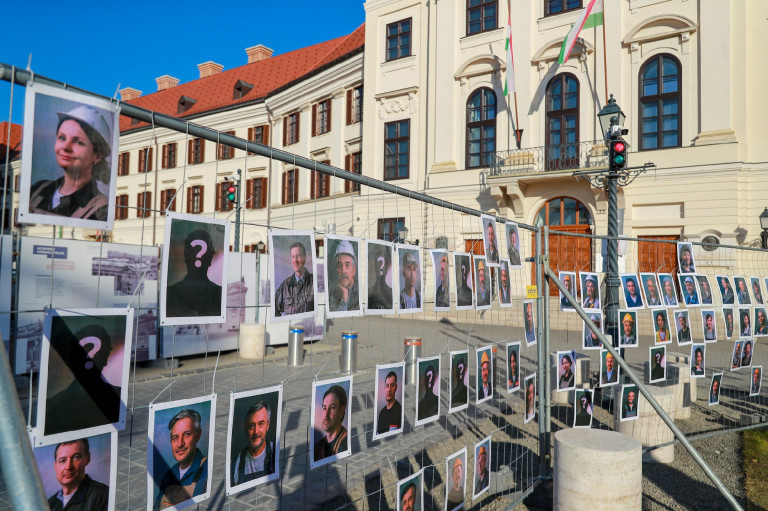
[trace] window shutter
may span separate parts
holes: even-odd
[[[192,213],[192,187],[188,187],[187,190],[187,199],[186,212],[188,213]]]
[[[147,170],[151,172],[152,170],[153,172],[153,149],[151,146],[149,149],[149,156],[147,164]]]
[[[296,138],[294,142],[298,143],[300,139],[300,123],[301,115],[300,111],[296,113]]]
[[[352,97],[353,89],[351,89],[346,91],[346,124],[348,125],[352,124]]]
[[[161,216],[165,214],[167,192],[167,191],[168,190],[161,190],[160,195],[160,214]]]
[[[313,199],[317,198],[317,190],[318,186],[317,172],[315,171],[311,171],[311,181],[310,198]]]
[[[143,213],[142,214],[142,209],[144,206],[144,197],[142,192],[139,192],[137,196],[137,218],[141,218]]]
[[[188,148],[187,163],[189,164],[193,163],[194,149],[194,139],[190,139],[188,142]]]
[[[164,169],[168,168],[168,146],[167,144],[162,146],[162,168]]]
[[[254,196],[255,183],[255,179],[250,179],[246,181],[246,187],[245,202],[248,209],[252,209],[256,208],[256,199]]]
[[[267,201],[267,178],[261,178],[261,195],[259,204],[259,208],[263,208],[266,207]]]
[[[282,203],[285,204],[287,203],[287,185],[286,187],[287,181],[287,172],[284,172],[282,176]]]
[[[288,121],[288,117],[284,117],[283,120],[283,146],[287,146],[287,133]]]
[[[123,175],[124,173],[124,153],[118,155],[118,175]]]
[[[216,211],[223,211],[223,183],[220,182],[216,184],[216,205],[215,207]]]
[[[294,178],[293,197],[293,202],[297,202],[298,201],[299,181],[299,169],[297,168],[298,169],[294,169]]]
[[[199,204],[199,211],[197,212],[204,212],[205,210],[204,203],[205,205],[204,198],[204,185],[199,185],[199,195],[200,199]]]
[[[331,131],[332,121],[332,100],[329,98],[327,101],[327,131]]]
[[[269,133],[270,127],[269,125],[265,125],[263,126],[262,135],[262,139],[261,143],[264,145],[268,146],[270,144],[270,140]]]
[[[152,208],[152,193],[151,191],[147,191],[146,193],[145,191],[145,208],[144,217],[148,217],[152,215],[151,214],[150,208]]]
[[[317,119],[317,104],[312,105],[312,132],[313,136],[318,134]]]
[[[200,145],[200,161],[197,163],[203,163],[205,160],[205,140],[201,138],[199,140],[198,138]]]

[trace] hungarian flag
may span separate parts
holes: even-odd
[[[582,29],[595,27],[603,24],[603,0],[590,0],[589,3],[582,12],[563,42],[558,60],[559,64],[563,64],[567,61],[575,43]]]
[[[506,77],[505,90],[504,92],[505,96],[516,91],[514,71],[511,31],[511,11],[509,14],[507,29],[506,50],[506,58],[507,62],[506,67]]]

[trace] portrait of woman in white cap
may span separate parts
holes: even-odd
[[[49,96],[37,90],[34,103],[33,124],[29,139],[32,143],[22,170],[26,183],[22,182],[22,194],[26,207],[20,208],[20,221],[98,228],[111,228],[110,191],[113,187],[112,178],[112,148],[116,147],[115,134],[117,119],[116,107],[105,101],[99,101],[97,107],[93,99],[58,91]],[[77,101],[69,100],[64,98],[74,97]]]

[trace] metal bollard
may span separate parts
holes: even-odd
[[[346,331],[342,333],[341,362],[341,371],[343,372],[350,373],[356,370],[357,362],[357,343],[358,333],[355,331]]]
[[[289,328],[288,362],[288,366],[299,366],[303,365],[304,357],[303,340],[304,330],[303,325],[296,325]]]
[[[422,338],[418,337],[406,337],[404,341],[404,355],[406,364],[405,371],[405,384],[415,384],[418,380],[418,370],[417,359],[421,356]]]

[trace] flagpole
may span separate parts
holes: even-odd
[[[517,97],[517,87],[515,86],[513,91],[513,95],[515,111],[514,131],[517,149],[521,147],[522,130],[519,125],[519,119]],[[507,36],[508,38],[507,42],[508,46],[509,56],[512,56],[512,45],[511,22],[511,0],[508,0],[508,32]],[[508,63],[507,61],[507,73],[514,72],[513,56]],[[507,77],[507,84],[509,83],[509,79]],[[508,88],[505,84],[505,90]]]
[[[603,21],[602,25],[603,45],[604,74],[605,88],[605,104],[607,104],[608,98],[608,90],[607,67],[606,42],[605,28],[606,24],[605,9],[605,2],[603,2]]]

